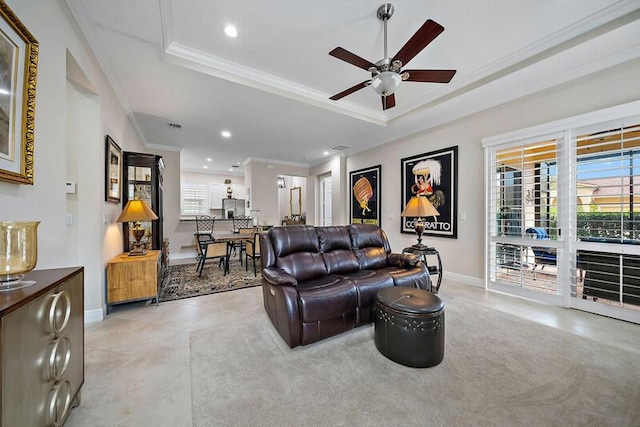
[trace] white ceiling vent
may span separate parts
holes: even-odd
[[[330,148],[333,150],[338,151],[344,151],[350,148],[350,146],[342,145],[336,145]]]

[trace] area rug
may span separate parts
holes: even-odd
[[[306,346],[289,349],[270,323],[264,311],[259,309],[236,318],[225,327],[191,333],[191,363],[193,426],[199,426],[399,426],[637,426],[640,419],[640,360],[639,353],[605,346],[601,343],[457,298],[445,299],[446,325],[445,357],[440,365],[426,369],[413,369],[389,361],[376,350],[373,337],[374,328],[370,325]],[[262,294],[246,290],[245,299],[260,299]]]
[[[222,268],[218,266],[218,262],[206,262],[200,278],[196,270],[197,264],[187,264],[170,266],[161,284],[158,301],[163,302],[233,290],[261,285],[261,274],[258,270],[257,277],[254,277],[253,269],[251,263],[249,271],[245,271],[245,266],[240,264],[239,260],[235,259],[230,261],[230,272],[225,276]]]

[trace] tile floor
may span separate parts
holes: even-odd
[[[133,305],[117,306],[103,322],[85,325],[85,383],[83,387],[81,405],[73,410],[65,426],[69,427],[84,426],[154,426],[191,426],[191,380],[189,346],[191,332],[224,326],[233,327],[234,321],[249,315],[263,312],[261,287],[257,287],[153,305]],[[604,344],[640,353],[640,325],[633,324],[569,309],[541,304],[449,281],[444,279],[440,293],[448,299],[465,299],[508,313],[598,341]]]

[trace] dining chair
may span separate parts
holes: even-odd
[[[252,218],[249,216],[239,215],[241,216],[234,217],[233,220],[233,228],[236,233],[242,228],[248,228],[252,227]]]
[[[247,237],[238,241],[237,244],[240,251],[239,256],[240,263],[242,266],[242,260],[243,256],[246,252],[247,243],[252,237],[255,233],[255,229],[252,227],[243,227],[236,230],[240,236]]]
[[[208,257],[204,247],[205,246],[216,241],[213,235],[213,231],[215,222],[215,217],[202,215],[195,217],[196,223],[196,232],[197,266],[197,270],[201,270],[204,264],[204,260]],[[222,258],[218,266],[221,266],[223,262]],[[228,265],[227,270],[228,272]]]
[[[238,215],[233,218],[233,233],[239,233],[241,229],[245,228],[249,228],[252,224],[252,217],[243,215]],[[244,242],[240,241],[232,242],[232,250],[234,254],[239,250],[239,260],[242,265],[242,257],[244,249]]]
[[[207,259],[220,259],[219,267],[221,264],[224,268],[224,276],[229,272],[229,250],[227,242],[206,241],[206,242],[199,244],[201,252],[200,260],[197,269],[199,277],[201,277],[204,266]]]
[[[257,275],[256,264],[256,259],[260,259],[260,248],[259,233],[254,232],[252,240],[246,241],[245,254],[245,270],[248,271],[248,261],[249,257],[252,258],[253,262],[254,277],[258,276]]]

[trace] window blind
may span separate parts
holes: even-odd
[[[489,181],[489,225],[491,242],[489,267],[492,280],[503,284],[545,291],[553,293],[557,292],[557,275],[548,273],[557,269],[557,258],[553,242],[559,238],[558,215],[558,160],[559,154],[557,137],[535,141],[527,141],[500,146],[492,147],[489,167],[491,174]]]
[[[202,215],[208,213],[207,206],[207,186],[203,184],[183,184],[181,190],[182,195],[181,212],[182,215]]]

